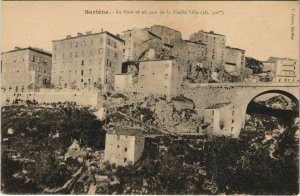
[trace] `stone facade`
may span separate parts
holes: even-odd
[[[180,32],[176,30],[172,29],[171,28],[159,25],[154,25],[149,28],[145,28],[154,34],[158,36],[163,40],[161,41],[165,44],[172,45],[177,42],[181,42],[182,38],[180,37],[182,37]]]
[[[139,70],[138,83],[137,92],[148,94],[160,95],[164,96],[169,99],[177,95],[180,89],[183,79],[183,71],[182,69],[176,60],[156,60],[152,61],[141,61],[139,64]]]
[[[225,56],[226,37],[224,35],[216,34],[212,31],[208,32],[202,30],[198,32],[191,35],[190,38],[191,41],[198,42],[205,44],[206,44],[207,59],[205,63],[205,67],[210,67],[213,71],[215,67],[216,68],[222,69],[225,62],[224,60]]]
[[[234,119],[234,107],[232,103],[219,103],[206,108],[205,107],[205,112],[204,123],[208,123],[209,125],[207,128],[208,131],[214,135],[222,135],[233,136],[234,126],[235,128]]]
[[[52,82],[55,87],[64,88],[86,88],[90,89],[94,86],[102,86],[103,89],[110,90],[114,87],[114,75],[120,73],[121,73],[121,67],[124,44],[124,40],[106,31],[105,32],[95,33],[88,32],[84,35],[80,33],[75,37],[68,35],[67,38],[53,41],[53,57]]]
[[[245,66],[245,50],[244,50],[238,48],[234,48],[227,46],[225,49],[225,70],[230,74],[235,74],[240,75]]]
[[[114,90],[120,92],[129,92],[133,91],[133,76],[130,74],[116,74],[115,77],[115,85]]]
[[[44,51],[45,50],[30,47],[26,48],[20,48],[16,47],[15,50],[10,51],[2,53],[1,58],[2,58],[1,65],[1,80],[2,78],[1,86],[2,92],[17,93],[26,92],[49,86],[50,85],[51,73],[52,62],[51,61],[51,53]]]
[[[171,54],[177,59],[178,63],[182,68],[184,72],[184,76],[198,68],[199,67],[203,67],[204,66],[204,62],[206,59],[206,45],[202,43],[192,42],[187,40],[180,42],[174,43]]]
[[[108,131],[106,135],[105,146],[105,153],[104,160],[109,162],[110,164],[114,164],[122,166],[125,166],[130,164],[134,165],[142,155],[144,148],[144,144],[145,140],[141,130],[129,128],[119,127],[115,127],[112,131]]]
[[[286,58],[284,58],[270,57],[267,62],[262,63],[265,65],[266,64],[269,71],[273,73],[274,78],[273,79],[274,82],[299,82],[299,69],[297,60]]]

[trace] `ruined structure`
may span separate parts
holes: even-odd
[[[130,61],[138,61],[138,60],[142,53],[151,47],[156,49],[160,46],[162,42],[160,37],[145,29],[141,29],[136,28],[122,32],[121,37],[125,42],[125,45],[123,53],[123,62]]]
[[[166,44],[170,45],[174,45],[174,43],[179,42],[180,42],[182,38],[181,37],[181,33],[178,31],[165,26],[158,25],[154,25],[149,28],[146,28],[147,30],[156,35],[160,37],[161,38],[163,43]]]

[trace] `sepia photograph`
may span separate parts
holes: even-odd
[[[37,195],[192,195],[299,195],[299,1],[29,1],[20,1],[1,1],[1,10],[1,194],[10,195],[32,194]]]

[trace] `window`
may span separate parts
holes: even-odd
[[[78,46],[78,42],[76,42],[76,49]]]
[[[92,69],[89,69],[89,75],[91,75]]]
[[[81,74],[83,77],[84,70],[81,70]]]
[[[212,110],[212,115],[214,115],[214,110]]]
[[[114,53],[114,58],[117,59],[118,59],[118,54],[116,53]]]
[[[232,117],[234,115],[234,111],[232,111]]]
[[[124,151],[127,152],[127,148],[124,148]]]
[[[232,123],[234,123],[234,119],[232,119]]]
[[[102,54],[103,50],[104,49],[100,48],[98,50],[98,54]]]
[[[82,84],[83,83],[83,79],[81,79]]]
[[[128,158],[124,158],[124,163],[126,163],[127,159]]]
[[[169,79],[168,78],[168,74],[165,74],[165,80]]]
[[[84,63],[84,60],[82,60],[81,64],[83,67]]]
[[[78,57],[78,52],[75,52],[75,57]]]
[[[119,145],[117,145],[117,148],[119,148]]]

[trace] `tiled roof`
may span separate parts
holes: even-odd
[[[54,42],[66,40],[77,38],[85,37],[90,36],[101,34],[105,33],[111,36],[112,37],[113,37],[118,40],[122,42],[126,42],[124,40],[117,36],[112,34],[113,33],[111,33],[107,31],[105,31],[101,32],[92,34],[84,34],[86,35],[82,34],[81,36],[76,36],[62,39],[56,40],[51,41]]]
[[[44,54],[50,56],[51,56],[53,55],[49,52],[43,50],[43,49],[31,47],[30,46],[26,48],[17,48],[13,50],[5,52],[4,52],[1,54],[8,53],[19,51],[26,50],[30,50]]]
[[[232,49],[236,50],[245,51],[245,50],[239,48],[229,47],[231,46],[226,46],[226,48]]]

